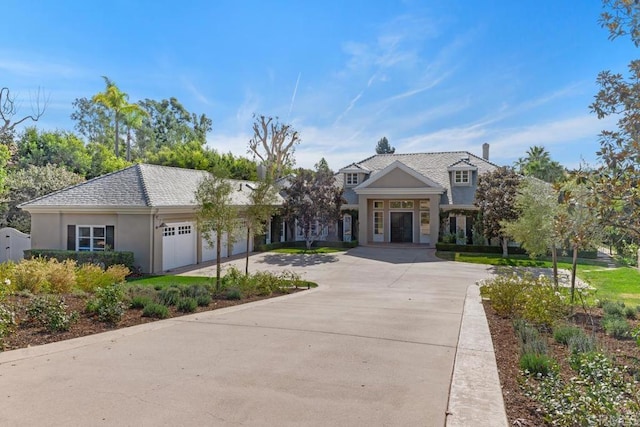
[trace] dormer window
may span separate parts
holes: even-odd
[[[354,186],[358,184],[358,174],[356,173],[345,173],[346,185],[350,186]]]
[[[468,170],[455,170],[454,173],[454,183],[457,185],[468,185],[470,182],[470,171]]]

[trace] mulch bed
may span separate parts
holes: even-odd
[[[74,323],[67,332],[50,332],[45,328],[27,321],[26,308],[29,301],[29,297],[19,296],[10,296],[8,302],[14,307],[18,323],[18,329],[5,339],[4,351],[12,350],[66,340],[151,322],[160,320],[154,318],[142,317],[142,309],[128,309],[120,322],[115,325],[111,325],[100,321],[93,315],[84,312],[87,301],[86,297],[71,294],[63,295],[64,301],[68,308],[68,312],[75,311],[79,313],[78,321]],[[240,300],[213,299],[209,307],[198,307],[194,313],[204,312],[284,295],[285,294],[275,294],[268,296],[261,296]],[[174,306],[169,307],[170,318],[177,317],[193,313],[181,313]],[[306,290],[304,288],[291,289],[290,293]]]
[[[485,311],[491,333],[507,416],[510,425],[523,427],[548,425],[543,419],[539,405],[524,394],[520,384],[523,377],[519,367],[520,347],[518,340],[515,334],[511,319],[498,316],[492,308],[489,301],[483,301]],[[602,349],[618,364],[622,366],[629,366],[640,372],[640,349],[634,340],[630,339],[620,340],[606,335],[600,325],[602,311],[596,309],[592,314],[595,325],[595,333],[597,341]],[[569,353],[567,347],[556,343],[549,333],[548,340],[548,346],[553,358],[559,363],[561,377],[568,379],[575,374],[568,364]],[[573,323],[584,328],[589,335],[593,330],[589,318],[583,313],[578,313],[572,317]],[[630,322],[634,328],[640,325],[640,321],[636,320]]]

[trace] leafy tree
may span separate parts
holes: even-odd
[[[102,105],[113,112],[113,118],[115,133],[114,152],[117,159],[119,156],[119,147],[120,143],[119,136],[119,125],[121,120],[127,115],[138,113],[139,114],[144,114],[144,112],[138,104],[130,104],[128,101],[128,94],[121,91],[108,77],[104,76],[103,77],[106,87],[104,92],[101,92],[95,95],[92,99],[94,103]]]
[[[87,178],[93,178],[122,169],[132,164],[131,163],[122,158],[116,157],[113,151],[108,147],[97,142],[92,142],[86,145],[87,152],[91,157],[91,165],[88,173],[87,174]]]
[[[289,186],[283,190],[285,194],[284,211],[285,217],[290,221],[297,220],[297,224],[305,239],[307,249],[310,249],[312,244],[321,234],[323,229],[333,222],[339,221],[340,215],[340,208],[342,204],[342,189],[335,186],[333,172],[322,169],[312,171],[300,168]]]
[[[22,134],[17,143],[17,163],[20,168],[25,168],[29,165],[38,166],[44,166],[51,164],[64,167],[73,172],[80,175],[85,176],[90,169],[92,160],[83,143],[77,136],[72,133],[58,130],[53,132],[43,131],[39,132],[35,127],[29,127]]]
[[[71,115],[71,119],[75,121],[75,128],[78,133],[84,137],[87,142],[92,143],[99,143],[105,145],[110,145],[114,138],[115,133],[110,116],[109,110],[104,105],[95,103],[91,99],[85,98],[78,98],[73,101],[74,112]]]
[[[250,203],[247,208],[245,215],[247,229],[246,242],[245,274],[248,274],[250,239],[256,235],[263,234],[274,211],[277,200],[277,192],[271,183],[267,181],[260,181],[253,189],[250,196]]]
[[[221,281],[221,246],[223,238],[226,234],[229,244],[235,240],[235,232],[237,231],[239,214],[237,206],[233,204],[232,196],[233,190],[232,184],[219,173],[214,173],[205,178],[196,189],[197,213],[198,227],[201,232],[204,239],[212,246],[215,240],[216,252],[216,291],[220,291]]]
[[[249,148],[248,152],[258,159],[267,169],[267,179],[274,181],[284,176],[289,169],[292,168],[295,163],[293,156],[295,150],[295,146],[300,142],[299,133],[293,129],[291,125],[279,123],[278,118],[268,117],[262,115],[254,116],[255,120],[253,126],[254,135],[249,142]]]
[[[4,195],[6,191],[7,168],[6,168],[8,160],[10,159],[10,152],[7,146],[0,144],[0,201]]]
[[[212,161],[212,157],[202,145],[197,140],[183,143],[182,142],[169,146],[163,146],[155,153],[148,152],[147,161],[152,164],[201,170],[207,170],[213,167]]]
[[[485,233],[485,237],[489,239],[496,237],[501,239],[503,251],[503,256],[508,256],[508,236],[503,228],[501,224],[505,222],[511,222],[517,220],[518,214],[515,204],[515,201],[521,177],[510,168],[502,167],[491,172],[481,175],[478,181],[475,204],[480,208],[482,212],[483,228]]]
[[[30,217],[28,213],[21,210],[16,206],[33,199],[84,181],[84,177],[69,171],[65,167],[48,164],[44,166],[29,166],[25,169],[17,169],[10,172],[7,177],[6,181],[8,192],[8,200],[4,207],[1,222],[2,226],[6,226],[13,227],[26,233],[30,233]]]
[[[557,222],[559,218],[560,206],[558,202],[558,195],[551,185],[536,178],[527,177],[522,180],[515,198],[515,207],[518,215],[515,220],[501,222],[501,227],[504,232],[522,245],[533,259],[550,251],[552,255],[554,282],[558,286],[557,265],[557,247],[562,244],[562,237]]]
[[[396,149],[390,145],[388,140],[386,137],[382,137],[377,143],[376,148],[376,153],[379,154],[394,154]]]
[[[640,95],[640,60],[632,60],[629,65],[629,76],[626,80],[622,74],[603,71],[598,75],[597,82],[600,88],[590,108],[600,119],[613,115],[619,118],[617,122],[617,130],[603,130],[600,134],[600,149],[597,153],[603,164],[591,177],[591,184],[595,191],[596,203],[603,226],[612,226],[624,230],[634,239],[640,239]],[[604,0],[603,4],[606,10],[602,15],[601,24],[609,30],[611,39],[624,35],[629,35],[634,45],[638,46],[640,39],[640,9],[637,2],[629,0]]]
[[[41,118],[45,111],[48,103],[48,98],[44,98],[38,89],[35,101],[32,104],[32,114],[19,117],[15,117],[18,113],[18,107],[15,96],[11,95],[9,87],[2,87],[0,90],[0,135],[0,139],[5,140],[4,136],[11,135],[17,126],[28,120],[36,122]]]
[[[515,164],[517,171],[521,174],[528,176],[532,176],[547,182],[552,183],[562,181],[565,175],[565,169],[556,161],[552,161],[548,151],[542,146],[531,146],[527,152],[525,157],[519,159]]]

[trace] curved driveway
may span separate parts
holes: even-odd
[[[359,247],[345,253],[309,256],[261,254],[251,256],[250,271],[290,269],[321,285],[318,289],[270,300],[148,324],[84,338],[0,354],[0,425],[146,425],[383,426],[443,426],[465,295],[468,286],[489,275],[486,266],[444,262],[433,257],[433,250]],[[210,275],[215,266],[184,273]],[[228,262],[243,268],[244,259]]]

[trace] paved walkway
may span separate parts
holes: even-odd
[[[320,288],[275,299],[173,319],[49,345],[0,353],[0,425],[203,425],[434,426],[451,425],[497,426],[506,424],[493,352],[474,281],[488,276],[487,266],[437,261],[432,250],[360,248],[341,254],[301,256],[268,253],[251,256],[250,271],[291,269],[320,284]],[[189,273],[210,275],[212,266]],[[243,258],[227,263],[243,266]]]

